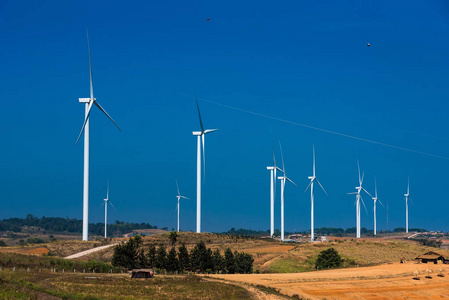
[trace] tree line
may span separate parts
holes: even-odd
[[[52,232],[59,232],[82,233],[82,220],[56,217],[45,217],[39,218],[29,213],[26,218],[13,218],[0,220],[0,231],[22,232],[25,227],[36,227],[42,230]],[[114,222],[116,223],[108,224],[108,231],[111,235],[118,236],[132,232],[132,230],[143,229],[156,229],[159,227],[144,223],[132,223],[117,221]],[[104,235],[104,223],[89,223],[89,233],[96,235]]]
[[[254,260],[252,255],[242,252],[233,251],[229,248],[226,249],[223,257],[218,248],[214,251],[206,246],[203,241],[198,242],[193,249],[189,252],[184,243],[176,249],[173,242],[171,247],[168,251],[165,245],[161,244],[157,247],[153,244],[144,250],[142,238],[138,235],[129,239],[128,243],[123,243],[115,246],[112,261],[112,266],[124,267],[129,269],[140,268],[151,268],[174,273],[179,272],[224,273],[230,274],[241,273],[252,273]]]

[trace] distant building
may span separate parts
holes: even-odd
[[[423,263],[428,263],[428,262],[436,264],[440,261],[440,263],[446,262],[445,258],[442,255],[432,251],[430,251],[415,258],[415,260],[417,260]]]

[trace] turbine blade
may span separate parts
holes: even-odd
[[[120,132],[121,130],[114,120],[112,118],[102,107],[97,101],[94,101],[94,104],[109,118],[115,125],[118,129]]]
[[[362,174],[362,178],[360,184],[361,186],[363,184],[364,176],[364,171]]]
[[[88,29],[86,25],[86,31],[88,46],[89,64],[90,83],[90,96],[92,101],[94,99],[93,88],[93,81],[92,72],[91,59],[90,44],[89,42]]]
[[[407,194],[411,194],[409,192],[409,178],[408,176],[408,181]]]
[[[376,179],[374,176],[375,186],[375,196],[377,199],[377,184]]]
[[[180,193],[178,183],[176,179],[176,184],[177,188],[178,196],[180,196]]]
[[[297,186],[292,180],[287,177],[285,177],[286,180],[290,182],[296,186]]]
[[[84,130],[88,120],[89,120],[89,118],[93,102],[95,101],[91,100],[89,104],[88,111],[80,133],[76,141],[75,145],[77,144]]]
[[[379,202],[385,209],[385,207],[382,202],[378,199],[376,200]]]
[[[349,195],[356,195],[359,193],[355,192],[350,192],[352,193],[346,193]]]
[[[411,198],[409,196],[409,199],[411,202],[414,207],[414,204]]]
[[[115,211],[116,211],[116,209],[112,203],[111,201],[108,201],[111,206],[112,206]]]
[[[359,181],[360,186],[362,181],[362,179],[361,181],[360,170],[359,161],[357,160],[358,171]]]
[[[282,166],[282,171],[285,175],[285,169],[284,164],[283,155],[281,143],[279,140],[280,152],[281,152]]]
[[[275,155],[274,146],[273,140],[271,127],[269,127],[270,131],[270,135],[272,148],[273,160],[273,165],[276,169],[277,168],[276,165]]]
[[[200,125],[201,129],[201,132],[204,133],[204,128],[203,126],[201,117],[200,112],[199,106],[196,94],[196,91],[194,94],[196,101],[197,108],[198,112]]]
[[[314,144],[313,147],[313,175],[315,178],[315,155]]]
[[[110,199],[108,198],[109,190],[109,182],[108,180],[107,193],[107,199]]]
[[[190,200],[190,198],[183,196],[179,196],[184,199]]]
[[[361,201],[364,207],[367,214],[368,216],[368,213],[364,202],[362,196],[360,196]]]
[[[205,134],[213,132],[219,130],[217,129],[207,129],[209,130],[205,130],[204,133]]]
[[[326,196],[328,196],[327,192],[326,191],[319,181],[317,180],[319,179],[315,179],[324,192],[325,192]]]
[[[106,201],[105,201],[99,206],[101,207],[105,205]]]
[[[205,181],[205,137],[204,132],[201,136],[202,138],[202,142],[203,158],[203,177]]]
[[[312,179],[309,184],[305,190],[304,192],[306,192],[309,188],[311,185],[313,181]]]
[[[372,199],[373,197],[366,189],[362,187],[362,190],[366,192]]]

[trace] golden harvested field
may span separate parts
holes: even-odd
[[[273,288],[288,296],[295,294],[307,299],[432,299],[449,297],[449,265],[443,265],[407,263],[403,264],[395,263],[391,264],[384,264],[377,266],[328,270],[289,274],[262,274],[208,275],[211,277],[233,282],[238,282],[251,285],[260,285]],[[413,279],[416,275],[420,280]],[[444,275],[444,277],[437,276]]]

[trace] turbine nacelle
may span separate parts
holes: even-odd
[[[82,103],[89,103],[91,100],[96,101],[96,98],[79,98],[79,102]]]

